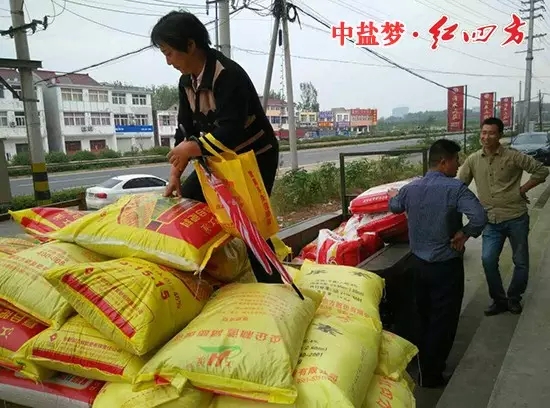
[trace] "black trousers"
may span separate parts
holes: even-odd
[[[264,153],[260,154],[257,158],[260,173],[269,196],[271,194],[274,184],[279,163],[279,151],[278,146],[275,146]],[[193,171],[186,179],[182,185],[182,196],[191,199],[202,202],[206,202],[197,174]],[[267,283],[283,283],[281,276],[275,271],[271,276],[266,272],[251,250],[248,248],[248,256],[254,273],[258,282]],[[271,240],[267,240],[268,245],[274,250]]]
[[[413,255],[410,266],[414,274],[417,311],[420,319],[420,331],[418,340],[420,379],[430,380],[440,378],[446,366],[446,361],[452,348],[456,335],[464,292],[464,264],[462,258],[456,258],[448,261],[429,263]]]

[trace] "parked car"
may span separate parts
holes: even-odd
[[[152,175],[140,174],[132,174],[118,176],[111,178],[96,186],[86,189],[86,202],[88,209],[95,210],[100,209],[107,205],[112,204],[124,195],[154,192],[160,193],[164,191],[168,182],[161,178]]]
[[[511,139],[510,147],[529,155],[542,162],[546,165],[550,165],[550,135],[546,132],[528,132],[519,134]]]

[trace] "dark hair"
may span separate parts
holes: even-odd
[[[461,150],[460,145],[454,141],[446,139],[439,139],[430,146],[429,151],[429,161],[430,167],[434,167],[438,165],[443,159],[451,159],[455,157]]]
[[[189,40],[193,40],[198,48],[205,50],[209,49],[211,44],[210,36],[206,27],[194,14],[187,12],[181,12],[173,11],[160,18],[151,31],[151,42],[153,46],[158,47],[162,44],[166,44],[175,49],[182,52],[187,52],[188,44]]]
[[[489,117],[491,118],[486,118],[482,123],[481,127],[483,127],[483,125],[496,125],[498,128],[499,134],[503,134],[504,130],[504,125],[501,119],[494,117]]]

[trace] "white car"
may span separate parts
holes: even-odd
[[[142,174],[132,174],[130,175],[124,175],[113,177],[94,187],[91,187],[86,190],[86,205],[89,210],[97,210],[115,202],[123,196],[131,194],[137,194],[155,192],[164,192],[168,182],[161,178],[152,175]]]

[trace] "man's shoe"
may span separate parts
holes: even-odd
[[[508,303],[508,309],[512,314],[516,314],[517,315],[522,313],[522,306],[519,300],[509,300]]]
[[[504,312],[508,311],[508,305],[507,303],[499,302],[493,302],[485,312],[484,311],[485,316],[493,316],[504,313]]]
[[[424,377],[420,376],[419,386],[423,388],[441,388],[445,387],[448,383],[450,379],[450,378],[442,376],[430,377],[432,376],[426,376]]]

